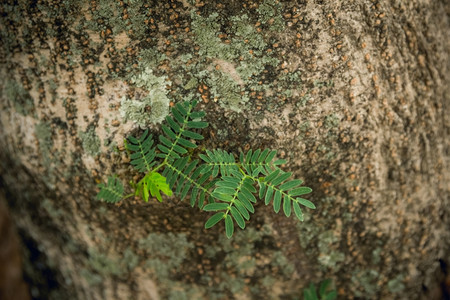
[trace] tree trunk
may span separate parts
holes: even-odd
[[[450,263],[449,148],[449,58],[450,6],[448,1],[268,1],[66,1],[59,3],[44,1],[5,1],[1,6],[1,65],[0,142],[1,176],[8,203],[26,247],[26,273],[31,285],[31,294],[35,299],[222,299],[301,299],[304,287],[330,277],[342,299],[415,299],[444,297],[446,264]],[[222,148],[236,155],[241,150],[269,148],[279,150],[279,157],[288,160],[284,167],[314,189],[309,198],[318,209],[304,211],[306,220],[301,223],[258,202],[246,230],[239,230],[228,240],[220,226],[204,230],[209,214],[170,197],[163,202],[129,199],[113,206],[96,200],[97,185],[114,172],[124,183],[138,179],[123,148],[123,138],[149,127],[156,137],[171,104],[198,99],[210,125],[204,132],[204,149]]]

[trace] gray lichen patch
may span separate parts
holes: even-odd
[[[129,248],[125,249],[122,255],[107,253],[93,247],[89,247],[88,252],[89,256],[86,262],[86,268],[82,268],[82,276],[87,280],[90,285],[95,285],[100,283],[97,279],[112,276],[117,276],[121,277],[123,276],[136,267],[139,262],[139,257]]]
[[[170,82],[166,81],[166,77],[164,76],[159,77],[155,76],[150,68],[145,68],[143,72],[131,78],[132,82],[138,87],[147,90],[148,94],[141,99],[130,99],[123,97],[121,101],[120,114],[125,121],[131,120],[143,128],[146,127],[152,123],[156,124],[162,122],[169,112],[169,108],[170,100],[167,96],[168,92],[166,85],[170,85]]]
[[[405,286],[403,282],[405,277],[403,274],[399,274],[394,278],[388,281],[388,288],[391,293],[396,294],[400,294],[405,290]]]
[[[261,24],[268,24],[270,29],[270,30],[281,31],[285,28],[284,20],[282,16],[282,12],[283,8],[281,3],[277,1],[264,0],[258,7],[257,11],[259,20]]]
[[[35,126],[35,135],[38,141],[39,145],[39,152],[41,155],[41,162],[44,167],[47,168],[47,172],[43,176],[46,180],[47,186],[53,188],[56,181],[56,177],[54,172],[56,160],[54,158],[55,153],[52,150],[54,143],[52,135],[52,129],[49,123],[43,121]]]
[[[36,138],[38,139],[39,143],[39,148],[41,153],[46,154],[48,155],[51,148],[53,144],[52,136],[52,132],[51,128],[49,124],[45,122],[40,122],[40,123],[36,125],[35,130]]]
[[[241,95],[241,92],[245,92],[243,86],[239,84],[239,81],[237,81],[229,74],[225,72],[215,70],[215,71],[209,73],[204,79],[211,88],[210,88],[214,101],[218,101],[223,106],[227,108],[235,111],[240,112],[242,107],[249,99],[245,95]]]
[[[357,270],[352,273],[351,281],[356,287],[361,289],[356,291],[355,296],[360,297],[364,296],[365,297],[373,297],[377,292],[378,286],[378,282],[380,274],[375,270],[369,269],[367,270]],[[363,292],[359,291],[363,289]]]
[[[27,115],[34,110],[34,101],[30,95],[21,84],[14,80],[10,80],[5,83],[4,92],[8,100],[11,101],[15,110],[24,116]]]
[[[83,149],[84,149],[86,153],[92,156],[97,156],[100,152],[101,142],[95,131],[95,127],[91,126],[89,126],[86,131],[82,132],[79,133],[79,136],[82,142]]]
[[[269,225],[263,225],[258,228],[251,227],[236,232],[231,240],[221,234],[215,238],[208,238],[208,244],[200,243],[198,238],[182,233],[151,233],[137,241],[140,254],[148,258],[140,265],[150,272],[160,288],[158,291],[164,299],[226,299],[228,294],[241,295],[246,299],[252,295],[264,295],[271,299],[277,299],[288,291],[292,297],[298,293],[298,287],[289,283],[289,278],[298,276],[292,263],[285,255],[281,249],[273,249],[269,236],[273,231]],[[249,284],[251,279],[255,283]],[[211,281],[217,284],[210,285]]]
[[[261,78],[265,77],[266,68],[276,68],[281,61],[274,55],[273,50],[263,51],[269,47],[269,37],[257,30],[250,17],[244,13],[232,15],[227,19],[229,23],[228,33],[224,33],[219,25],[226,21],[217,13],[213,13],[207,16],[191,11],[193,39],[198,46],[199,62],[204,66],[202,70],[194,70],[194,76],[204,82],[210,88],[212,99],[225,108],[240,112],[251,98],[255,96],[255,91],[264,91],[270,88],[270,84],[263,84]]]
[[[194,247],[193,243],[188,240],[186,234],[180,233],[175,234],[171,233],[167,234],[151,233],[146,237],[139,240],[139,248],[145,251],[149,254],[149,259],[145,262],[145,267],[150,269],[160,277],[167,278],[169,274],[179,267],[188,256],[189,250]]]

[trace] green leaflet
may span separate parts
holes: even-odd
[[[116,203],[120,201],[123,197],[123,194],[124,188],[121,182],[118,178],[110,176],[106,184],[101,183],[97,186],[101,189],[97,195],[97,199],[103,199],[103,201],[110,203]]]
[[[157,198],[162,203],[162,197],[160,193],[162,192],[168,196],[172,196],[172,191],[166,181],[166,178],[160,174],[156,172],[150,172],[142,179],[137,183],[135,195],[143,197],[144,201],[148,202],[150,195]]]
[[[230,215],[226,215],[225,222],[226,236],[230,239],[234,232],[234,226],[233,221]]]
[[[211,228],[224,220],[226,237],[230,238],[234,233],[234,224],[243,230],[255,211],[254,203],[261,200],[268,206],[272,201],[273,209],[277,214],[281,209],[288,218],[292,213],[303,222],[303,214],[301,206],[314,209],[315,205],[310,201],[300,197],[313,191],[308,187],[301,186],[303,180],[291,179],[292,173],[282,171],[279,167],[287,162],[276,158],[277,154],[276,150],[258,149],[239,153],[238,158],[235,154],[219,149],[210,150],[199,148],[197,142],[205,139],[199,131],[209,125],[201,119],[206,115],[201,111],[195,111],[196,101],[175,104],[171,109],[171,114],[166,116],[165,123],[161,125],[161,134],[154,139],[148,128],[137,137],[129,136],[125,141],[125,147],[130,158],[130,163],[137,171],[146,174],[138,183],[131,183],[133,192],[124,196],[124,187],[119,179],[114,176],[108,177],[107,183],[97,185],[100,189],[97,198],[109,203],[115,203],[133,196],[139,196],[146,202],[153,197],[162,202],[162,194],[169,196],[175,195],[181,200],[187,199],[192,207],[196,206],[211,215],[205,223],[205,228]]]
[[[312,283],[306,288],[305,288],[303,292],[305,300],[333,300],[337,298],[337,293],[335,289],[333,288],[331,279],[326,279],[320,283],[319,289],[319,293],[317,293],[316,286]]]
[[[276,151],[271,151],[268,149],[263,149],[265,150],[258,149],[254,151],[250,149],[247,154],[241,153],[240,156],[240,162],[243,169],[249,174],[253,177],[257,177],[260,174],[267,175],[274,169],[276,169],[277,164],[273,160],[276,154]]]
[[[218,212],[220,213],[217,213],[208,219],[206,223],[205,222],[205,227],[206,229],[210,228],[216,224],[221,220],[224,218],[225,214],[222,212]]]
[[[211,171],[213,176],[216,177],[220,174],[223,176],[229,176],[233,172],[239,171],[239,165],[235,162],[235,158],[232,154],[225,151],[216,149],[211,151],[206,150],[206,154],[200,154],[199,157],[205,162],[204,167],[205,165],[204,172]]]
[[[216,211],[228,209],[229,205],[225,203],[212,203],[205,205],[206,206],[202,209],[205,211]]]
[[[244,229],[245,227],[245,222],[241,214],[236,208],[235,206],[232,206],[230,209],[232,217],[235,219],[238,225],[241,229]]]

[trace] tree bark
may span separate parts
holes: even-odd
[[[37,299],[212,299],[300,299],[304,287],[331,277],[342,299],[419,299],[444,297],[446,264],[450,264],[450,211],[449,98],[450,4],[446,1],[243,1],[96,1],[6,1],[0,6],[1,62],[0,159],[1,177],[11,211],[25,243],[32,296]],[[236,154],[241,150],[270,148],[279,150],[279,157],[288,160],[284,167],[314,189],[309,198],[318,209],[305,211],[305,223],[274,213],[272,207],[259,204],[246,229],[227,239],[223,228],[203,229],[209,215],[173,198],[145,203],[135,198],[113,206],[96,200],[97,185],[114,172],[125,183],[138,178],[123,150],[123,140],[130,134],[138,135],[147,127],[157,136],[170,104],[197,99],[210,125],[204,132],[204,149],[220,148]]]

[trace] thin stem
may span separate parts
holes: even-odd
[[[243,176],[239,184],[239,185],[236,190],[230,203],[228,206],[227,211],[225,213],[224,217],[226,217],[229,213],[231,211],[231,207],[232,207],[239,192],[241,190],[245,180],[247,177],[245,173],[244,174],[244,178]]]
[[[152,170],[149,171],[149,173],[151,172],[155,172],[159,169],[166,165],[167,165],[167,161],[165,159],[164,161]]]

